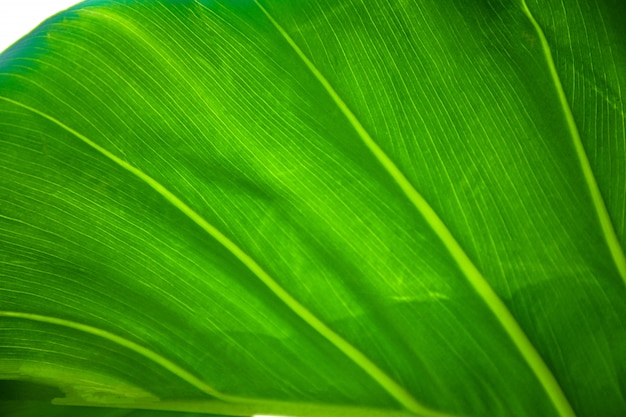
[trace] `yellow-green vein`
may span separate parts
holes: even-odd
[[[475,290],[481,296],[512,340],[540,382],[561,417],[573,417],[574,413],[560,386],[542,358],[506,306],[468,256],[439,216],[429,204],[413,186],[391,159],[376,142],[325,77],[308,57],[304,53],[286,31],[259,2],[255,0],[257,5],[276,29],[309,69],[327,92],[355,130],[359,136],[389,174],[438,236]]]
[[[64,319],[41,315],[21,312],[7,311],[0,311],[0,317],[6,317],[15,318],[51,324],[73,329],[105,339],[130,350],[144,357],[161,366],[200,390],[216,398],[226,401],[234,401],[238,402],[246,400],[241,398],[224,394],[216,390],[186,370],[155,352],[143,346],[110,332],[88,325]]]
[[[164,411],[169,410],[183,412],[192,412],[212,414],[239,415],[250,415],[261,411],[267,414],[281,414],[306,416],[310,417],[319,416],[409,417],[400,411],[371,409],[297,402],[288,402],[241,397],[224,394],[216,390],[186,370],[155,352],[147,348],[111,332],[81,323],[55,317],[36,314],[12,311],[0,311],[0,317],[20,319],[55,325],[72,329],[102,338],[132,351],[161,366],[200,390],[226,403],[215,402],[217,400],[160,400],[156,402],[108,403],[98,403],[97,407],[107,407],[141,409]],[[53,404],[94,407],[94,403],[73,397],[54,399]],[[426,414],[419,417],[455,417],[441,414]]]
[[[272,292],[296,314],[323,337],[336,347],[369,375],[383,388],[398,401],[409,410],[425,417],[444,417],[446,414],[431,410],[418,403],[409,393],[358,349],[330,328],[309,310],[301,304],[269,275],[254,259],[194,210],[152,177],[107,150],[80,133],[53,117],[32,107],[5,97],[0,97],[0,99],[30,111],[50,121],[68,132],[147,184],[183,213],[227,249],[265,284]]]
[[[522,7],[524,12],[537,32],[547,65],[558,96],[583,174],[590,192],[597,216],[608,247],[617,269],[624,283],[626,284],[626,256],[621,246],[589,161],[576,123],[555,65],[551,50],[542,28],[536,20],[524,0],[522,0]]]

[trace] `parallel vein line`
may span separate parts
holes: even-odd
[[[586,181],[598,219],[608,247],[617,269],[624,283],[626,284],[626,256],[620,243],[591,166],[570,106],[568,101],[559,75],[558,74],[548,41],[543,30],[532,14],[527,5],[525,0],[522,0],[522,7],[524,12],[535,29],[540,40],[541,45],[562,109],[584,177]]]
[[[418,211],[425,219],[440,239],[476,291],[483,299],[514,343],[542,385],[561,417],[573,417],[574,413],[554,376],[522,329],[506,306],[468,256],[439,216],[423,197],[413,186],[391,159],[378,145],[365,128],[325,77],[315,65],[305,54],[286,31],[258,1],[254,0],[257,5],[276,29],[299,57],[327,92],[355,130],[365,144],[388,172]]]
[[[153,351],[145,347],[108,331],[84,324],[59,318],[35,314],[10,311],[0,311],[0,317],[9,317],[51,324],[76,330],[103,338],[132,351],[156,363],[179,377],[195,387],[208,394],[225,401],[234,401],[241,402],[247,400],[241,398],[227,395],[219,392],[186,370]]]
[[[120,166],[140,179],[156,191],[193,221],[228,250],[266,285],[272,292],[296,314],[323,337],[342,352],[371,377],[382,387],[409,410],[424,417],[446,417],[446,414],[431,410],[421,405],[401,386],[374,363],[364,354],[329,327],[309,310],[301,304],[278,283],[249,255],[205,219],[156,180],[75,130],[49,115],[41,111],[20,102],[1,96],[0,99],[30,111],[50,121],[70,133]],[[247,401],[241,398],[219,393],[202,381],[176,365],[161,357],[156,358],[151,355],[149,350],[131,342],[127,341],[123,345],[143,354],[171,371],[171,366],[177,367],[175,373],[193,385],[210,394],[223,399],[233,401]],[[80,329],[95,334],[105,337],[112,336],[114,341],[126,340],[104,331],[94,333],[90,327],[76,324]],[[64,321],[65,325],[72,323]]]

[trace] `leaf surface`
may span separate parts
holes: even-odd
[[[67,395],[57,403],[231,414],[489,416],[617,416],[626,412],[626,290],[626,121],[622,90],[626,88],[626,35],[618,1],[419,1],[200,1],[88,1],[53,18],[0,56],[0,379],[33,381],[58,387]]]

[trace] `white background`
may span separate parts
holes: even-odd
[[[2,52],[16,41],[28,33],[37,26],[45,19],[71,6],[80,2],[80,0],[0,0],[0,52]]]

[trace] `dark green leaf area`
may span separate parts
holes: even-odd
[[[8,401],[0,401],[0,414],[4,417],[83,417],[87,416],[92,417],[204,417],[208,416],[215,417],[221,417],[217,414],[195,413],[187,413],[167,411],[145,410],[138,410],[114,408],[103,408],[53,405],[47,402],[28,400],[12,400]],[[39,387],[31,385],[25,386],[20,385],[19,390],[23,389],[28,392],[38,392],[47,390]],[[15,382],[9,380],[8,384],[15,384]]]
[[[562,383],[573,403],[582,415],[620,416],[626,408],[624,389],[626,385],[626,364],[623,359],[626,348],[626,333],[622,319],[626,316],[626,307],[623,301],[622,288],[618,286],[608,285],[601,289],[597,284],[590,282],[582,286],[572,285],[571,280],[562,280],[528,288],[524,298],[530,296],[534,301],[528,304],[521,298],[514,297],[513,302],[517,307],[519,320],[527,328],[532,329],[533,335],[538,342],[538,347],[548,362],[560,375],[564,375]],[[559,345],[558,349],[553,349],[551,345],[543,341],[552,339],[568,341]],[[557,322],[561,325],[556,329],[551,329],[545,326],[545,322]],[[604,375],[600,380],[597,375]],[[600,402],[596,402],[600,398],[604,399]]]

